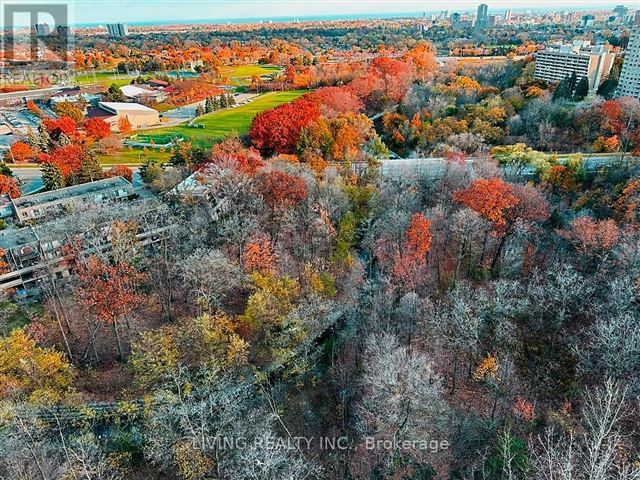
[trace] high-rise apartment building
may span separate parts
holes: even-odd
[[[616,93],[616,97],[629,96],[640,98],[640,27],[635,27],[632,32],[625,55]]]
[[[487,28],[488,20],[488,4],[480,4],[477,9],[477,13],[475,27],[476,31],[480,32]]]
[[[114,37],[124,37],[128,35],[128,25],[121,23],[115,24],[107,24],[107,28],[109,36]]]
[[[37,36],[46,36],[50,34],[51,32],[51,28],[48,24],[44,23],[40,24],[37,24],[34,26],[35,32]]]
[[[551,45],[536,54],[536,65],[534,77],[549,82],[558,82],[575,73],[578,81],[584,77],[588,78],[590,91],[595,91],[602,82],[608,75],[612,67],[615,56],[610,47],[605,45],[593,46],[588,42],[577,41],[569,45]]]

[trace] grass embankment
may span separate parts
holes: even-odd
[[[243,135],[247,133],[255,116],[264,111],[292,101],[306,92],[301,90],[281,92],[271,92],[264,94],[247,104],[234,108],[219,111],[204,115],[198,118],[194,123],[205,127],[197,128],[181,125],[158,129],[136,132],[146,139],[153,139],[156,144],[160,144],[163,139],[169,137],[180,137],[201,146],[212,146],[217,140],[233,135]]]

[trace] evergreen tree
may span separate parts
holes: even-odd
[[[148,159],[141,164],[139,172],[141,177],[145,183],[149,184],[159,178],[163,171],[158,161]]]
[[[220,104],[221,108],[228,108],[228,100],[225,94],[221,94],[220,97]]]
[[[589,92],[589,82],[587,77],[582,77],[577,84],[575,89],[574,96],[574,100],[579,101],[583,100],[587,96]]]
[[[619,76],[618,72],[614,69],[613,69],[608,77],[599,87],[597,91],[598,94],[606,99],[610,99],[613,98],[619,82]]]
[[[44,187],[48,190],[53,190],[65,187],[64,179],[58,166],[52,163],[44,163],[41,168],[42,176]]]
[[[228,104],[231,106],[235,105],[236,103],[234,96],[232,94],[228,94]]]
[[[558,100],[571,98],[572,94],[570,87],[570,77],[566,77],[559,82],[554,93],[553,98],[554,101]]]
[[[111,84],[106,95],[107,100],[111,102],[125,102],[126,98],[120,89],[116,84]]]
[[[212,97],[212,105],[213,111],[217,110],[221,108],[221,105],[219,99],[216,97]]]
[[[213,102],[211,97],[207,97],[205,103],[205,111],[206,113],[210,113],[214,111],[214,107]]]
[[[86,183],[102,179],[104,175],[100,162],[94,152],[90,151],[86,151],[83,156],[82,164],[79,172],[78,181],[81,183]]]
[[[195,112],[196,118],[205,114],[205,109],[202,105],[198,105],[196,108]]]
[[[574,95],[573,94],[577,85],[578,80],[577,79],[577,75],[575,71],[573,71],[569,78],[568,89],[570,94],[568,98],[569,98]]]
[[[63,133],[60,133],[58,137],[57,144],[61,147],[69,145],[72,143],[69,137]]]
[[[34,139],[35,144],[32,146],[36,150],[44,153],[48,153],[53,143],[50,135],[44,124],[40,124],[38,128],[38,132]]]

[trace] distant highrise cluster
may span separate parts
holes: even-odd
[[[626,52],[620,76],[616,94],[618,97],[629,96],[640,98],[640,28],[638,27],[633,29]]]
[[[114,24],[107,24],[107,28],[109,36],[118,38],[119,37],[124,37],[128,35],[128,28],[127,24],[119,23]]]
[[[483,31],[489,26],[488,5],[486,4],[481,4],[478,6],[475,27],[476,31],[479,32]]]

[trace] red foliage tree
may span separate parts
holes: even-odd
[[[563,232],[564,236],[573,244],[578,251],[584,254],[601,254],[612,249],[617,243],[620,236],[620,230],[614,220],[602,220],[598,221],[586,216],[572,221],[568,232]]]
[[[346,87],[325,87],[319,89],[312,94],[314,99],[318,101],[322,115],[328,117],[334,117],[341,113],[360,112],[364,109],[364,105],[357,95],[350,89]]]
[[[307,190],[306,185],[303,179],[299,177],[290,175],[278,170],[264,173],[259,176],[258,189],[267,204],[273,209],[292,207],[306,200],[307,196]]]
[[[403,244],[397,252],[394,259],[393,272],[394,277],[407,286],[411,287],[421,282],[424,276],[427,259],[427,254],[431,247],[432,242],[431,223],[423,214],[418,213],[413,215],[409,226],[405,234],[405,239]]]
[[[300,137],[301,130],[319,117],[320,113],[318,103],[311,98],[304,96],[292,102],[258,114],[253,120],[249,134],[253,145],[261,151],[263,155],[271,155],[280,153],[293,154]]]
[[[143,303],[145,297],[139,292],[139,288],[146,276],[124,262],[117,265],[110,265],[93,256],[87,259],[86,263],[78,265],[78,277],[81,283],[75,292],[76,300],[86,313],[93,316],[108,325],[112,326],[117,344],[118,356],[123,358],[123,352],[118,325],[121,320],[130,315]]]
[[[62,147],[58,148],[47,154],[42,153],[38,155],[38,161],[41,163],[52,163],[57,166],[65,179],[71,174],[79,171],[82,165],[83,153],[82,148],[78,145],[74,144],[70,144]]]
[[[50,119],[48,118],[43,120],[44,125],[48,132],[52,135],[58,135],[61,133],[67,136],[72,136],[77,133],[77,126],[75,122],[71,118],[67,117],[61,117],[57,119]]]
[[[133,173],[132,169],[124,165],[116,165],[110,169],[105,173],[107,177],[122,177],[132,183],[133,177]]]
[[[466,189],[454,192],[453,197],[454,201],[462,204],[478,213],[493,224],[496,231],[503,231],[507,221],[507,211],[517,205],[518,199],[514,193],[514,189],[512,185],[498,178],[491,178],[489,179],[477,179]]]
[[[84,129],[87,135],[92,138],[97,139],[102,139],[108,137],[111,133],[111,129],[108,123],[103,120],[99,118],[88,118],[84,123]]]
[[[0,194],[5,194],[12,198],[18,198],[22,195],[18,187],[17,181],[12,177],[0,174]]]
[[[217,165],[231,166],[237,170],[251,175],[255,174],[263,164],[262,158],[259,152],[254,148],[246,149],[238,137],[232,137],[224,140],[213,147],[211,154],[211,162]]]

